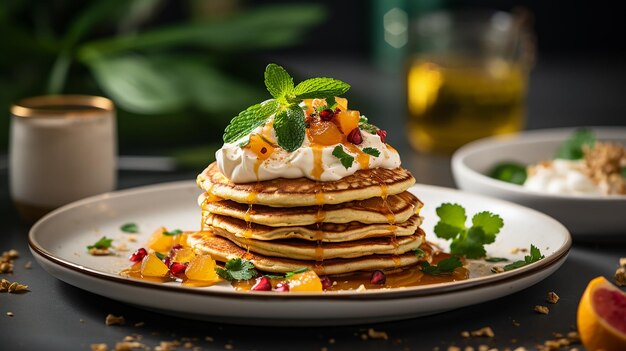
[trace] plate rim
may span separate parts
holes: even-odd
[[[33,254],[46,261],[76,273],[120,284],[141,288],[157,289],[182,294],[200,295],[210,297],[242,299],[281,300],[291,300],[295,299],[310,300],[339,300],[343,301],[364,300],[380,300],[404,298],[411,298],[440,295],[490,286],[517,280],[540,272],[560,262],[563,257],[568,255],[572,245],[571,233],[559,222],[544,213],[507,201],[456,189],[423,184],[415,184],[411,189],[423,187],[438,192],[460,192],[466,195],[497,203],[504,203],[524,211],[528,211],[560,226],[565,236],[565,242],[551,255],[539,261],[517,269],[491,276],[486,276],[450,283],[441,283],[415,287],[407,287],[391,289],[374,289],[361,292],[338,292],[277,294],[273,292],[250,292],[227,291],[193,288],[150,282],[128,278],[86,267],[63,258],[57,257],[39,244],[36,239],[39,228],[52,218],[79,207],[105,200],[114,198],[139,195],[146,192],[171,190],[179,188],[191,188],[193,183],[189,180],[178,181],[154,184],[115,191],[93,196],[68,204],[53,211],[46,215],[34,224],[29,231],[28,238],[28,244]]]

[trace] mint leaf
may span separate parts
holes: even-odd
[[[264,74],[265,82],[267,89],[274,98],[279,99],[284,98],[288,94],[292,93],[294,86],[293,79],[286,70],[282,67],[276,64],[271,63],[267,66]]]
[[[125,223],[127,224],[123,224],[120,228],[121,231],[128,233],[138,233],[138,228],[137,224],[133,223]]]
[[[226,128],[223,137],[223,141],[226,143],[230,143],[238,140],[249,134],[253,130],[262,124],[273,114],[278,110],[279,106],[278,101],[272,99],[264,103],[256,104],[239,113],[238,116],[234,117]]]
[[[340,160],[342,164],[346,169],[350,168],[353,164],[354,160],[354,157],[347,153],[345,151],[341,145],[337,145],[333,150],[332,154]]]
[[[469,258],[480,258],[486,255],[484,245],[495,242],[496,237],[503,225],[503,220],[497,215],[486,211],[478,213],[472,217],[472,226],[468,229],[465,224],[467,218],[465,210],[463,207],[457,204],[444,203],[435,210],[440,219],[434,228],[435,234],[441,238],[451,240],[450,249],[451,253],[459,255],[463,255]]]
[[[298,269],[297,269],[293,271],[287,272],[285,274],[285,278],[290,278],[296,274],[304,273],[305,272],[309,270],[309,268],[307,267],[303,267]]]
[[[541,254],[540,250],[535,246],[531,244],[530,249],[530,255],[526,255],[523,260],[516,261],[503,267],[505,271],[507,271],[525,266],[532,263],[536,262],[544,258],[545,256]]]
[[[367,147],[362,149],[363,152],[369,155],[376,157],[380,156],[380,152],[378,149],[370,147]]]
[[[104,236],[92,245],[87,246],[88,251],[89,250],[94,248],[97,249],[108,249],[112,244],[113,239],[108,238]]]
[[[592,130],[586,129],[579,129],[577,131],[561,144],[554,158],[573,160],[582,159],[584,155],[583,150],[583,146],[587,145],[591,148],[595,143],[595,136]]]
[[[462,263],[459,258],[455,256],[450,257],[441,261],[436,265],[431,265],[427,262],[422,262],[421,265],[422,272],[429,275],[448,275],[452,274],[455,269],[459,267],[462,267]]]
[[[503,162],[498,164],[488,172],[488,176],[492,178],[511,183],[519,185],[523,185],[527,178],[527,171],[525,166],[517,163],[511,162]]]
[[[497,263],[498,262],[505,262],[509,261],[509,259],[500,257],[488,257],[484,259],[487,262]]]
[[[293,152],[301,146],[304,140],[306,127],[304,119],[304,112],[296,104],[291,107],[281,111],[276,114],[273,125],[279,146],[289,152]]]
[[[155,251],[154,253],[157,257],[158,258],[163,261],[167,256],[165,254],[158,252]]]
[[[218,267],[215,268],[216,273],[221,277],[226,280],[232,281],[233,280],[247,280],[251,279],[257,275],[255,268],[251,261],[244,259],[240,258],[236,258],[230,260],[226,262],[224,268]]]
[[[336,107],[336,102],[334,94],[333,96],[325,97],[326,104],[326,108],[332,110],[335,105]]]
[[[342,81],[336,79],[323,77],[321,78],[314,78],[308,79],[298,84],[293,91],[295,98],[302,100],[302,99],[317,98],[325,98],[339,96],[344,94],[350,89],[350,85]]]
[[[174,229],[176,230],[169,231],[165,231],[161,234],[163,235],[168,236],[173,236],[178,235],[183,233],[183,231],[179,229]]]

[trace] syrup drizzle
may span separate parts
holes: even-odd
[[[322,158],[323,154],[322,153],[323,149],[321,145],[312,144],[311,146],[313,155],[313,166],[312,170],[311,175],[314,179],[319,180],[324,171],[323,166]]]

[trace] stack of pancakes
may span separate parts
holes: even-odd
[[[219,171],[217,164],[213,162],[197,178],[198,185],[206,192],[200,196],[203,231],[190,235],[188,241],[195,249],[209,254],[219,261],[242,257],[252,261],[256,268],[265,272],[283,273],[307,267],[319,274],[334,275],[358,271],[387,270],[413,265],[421,261],[430,260],[430,256],[416,255],[415,250],[425,243],[424,233],[419,227],[422,221],[418,211],[423,205],[418,198],[406,190],[414,184],[415,180],[407,170],[401,168],[391,169],[378,168],[358,171],[354,174],[336,181],[318,182],[306,178],[288,179],[277,179],[255,183],[237,184],[232,182]]]

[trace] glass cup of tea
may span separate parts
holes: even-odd
[[[14,103],[11,108],[11,127],[9,151],[10,161],[9,167],[11,195],[19,214],[28,221],[34,221],[48,212],[67,203],[89,196],[114,190],[117,172],[116,166],[117,144],[114,102],[102,97],[79,95],[53,95],[27,98]]]
[[[511,13],[496,11],[475,11],[468,11],[431,13],[416,18],[411,24],[410,39],[412,52],[408,60],[406,76],[406,91],[408,119],[408,137],[413,147],[421,152],[450,153],[469,141],[492,135],[517,132],[523,128],[525,120],[525,105],[528,76],[534,60],[534,41],[528,12],[522,10]]]

